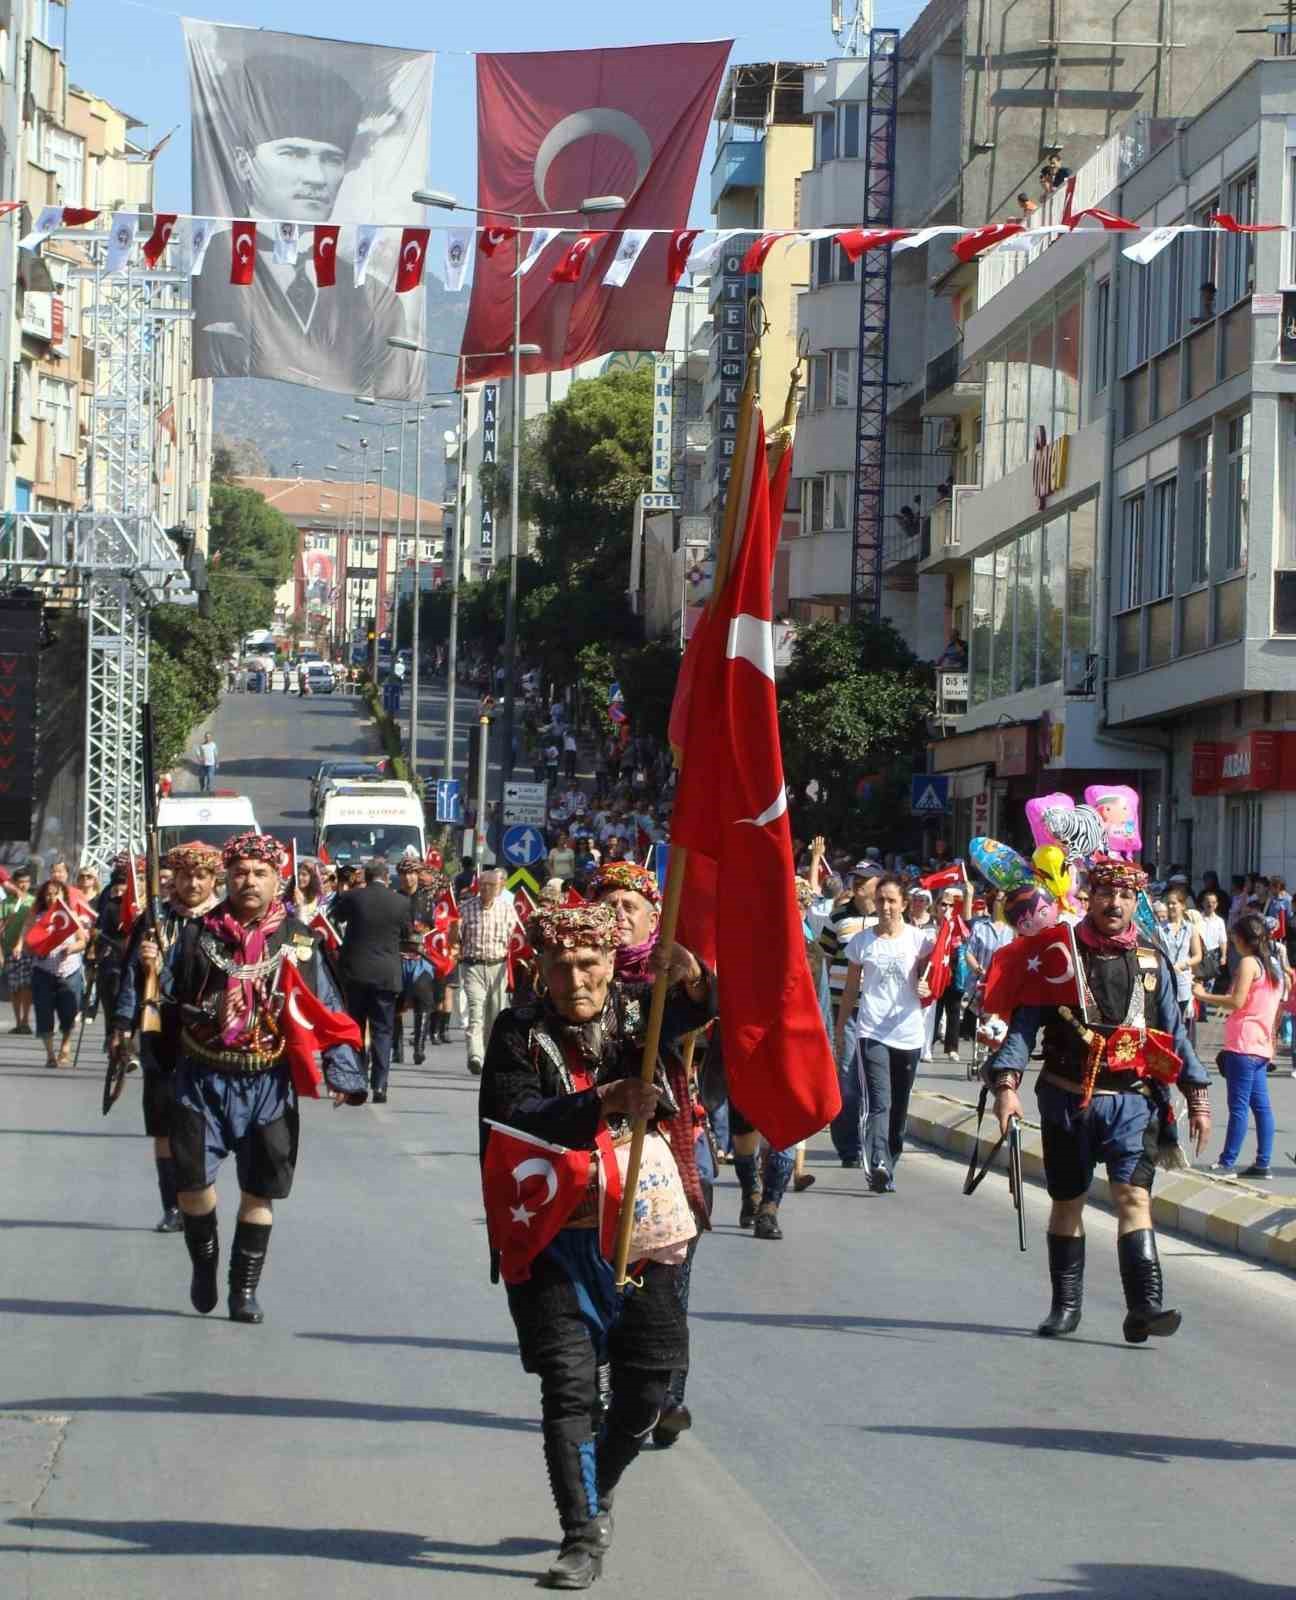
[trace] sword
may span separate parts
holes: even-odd
[[[989,1086],[983,1086],[978,1101],[976,1135],[963,1190],[966,1196],[972,1195],[987,1175],[1000,1149],[1008,1143],[1008,1176],[1010,1193],[1016,1213],[1019,1249],[1025,1254],[1027,1248],[1024,1212],[1023,1181],[1020,1119],[1016,1116],[1010,1117],[1008,1128],[990,1149],[978,1172],[977,1161],[980,1150],[980,1132],[989,1094]]]

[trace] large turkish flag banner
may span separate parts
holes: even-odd
[[[684,227],[731,41],[609,49],[478,55],[478,206],[494,221],[490,213],[558,213],[593,196],[620,194],[629,202],[622,212],[586,218],[577,213],[538,218],[533,226],[568,228],[572,236],[548,246],[552,256],[522,278],[522,342],[538,344],[543,354],[523,361],[524,371],[560,370],[610,351],[664,349],[673,292],[668,273],[669,234],[656,236],[646,245],[625,288],[603,287],[602,280],[620,244],[620,230]],[[504,351],[512,344],[514,248],[478,255],[462,352]],[[595,225],[614,230],[598,245],[577,284],[551,283],[548,273],[577,234]],[[510,356],[473,363],[472,378],[478,382],[511,372]]]

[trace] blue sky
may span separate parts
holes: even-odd
[[[209,20],[437,51],[430,178],[434,185],[471,200],[475,173],[474,50],[559,49],[736,36],[730,62],[824,58],[837,53],[828,25],[829,0],[743,0],[743,5],[698,4],[698,0],[655,0],[651,7],[612,10],[580,0],[498,0],[481,8],[465,0],[455,4],[357,7],[352,0],[223,0],[208,13],[200,4],[187,11]],[[188,93],[178,18],[186,11],[135,0],[71,0],[68,27],[68,65],[72,81],[100,95],[147,124],[147,142],[154,142],[176,123],[182,125],[158,162],[158,209],[187,209],[189,189]],[[906,27],[922,7],[916,0],[878,0],[877,25]],[[706,183],[694,203],[694,221],[706,220]],[[651,29],[639,19],[651,15]]]

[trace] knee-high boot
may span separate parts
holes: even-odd
[[[1065,1336],[1075,1331],[1081,1320],[1085,1258],[1085,1238],[1054,1235],[1050,1233],[1047,1237],[1050,1276],[1052,1289],[1052,1302],[1050,1312],[1037,1328],[1039,1336],[1048,1338]]]
[[[754,1237],[766,1240],[777,1240],[783,1237],[778,1218],[778,1209],[792,1175],[795,1159],[794,1150],[776,1150],[772,1148],[767,1151],[762,1172],[763,1192],[754,1227]]]
[[[1149,1336],[1166,1337],[1173,1335],[1181,1325],[1182,1318],[1177,1310],[1163,1308],[1163,1282],[1154,1230],[1148,1228],[1120,1236],[1118,1240],[1118,1258],[1127,1307],[1123,1331],[1127,1343],[1144,1343]]]
[[[175,1162],[173,1157],[155,1157],[158,1186],[162,1207],[162,1215],[154,1230],[160,1233],[172,1233],[181,1231],[182,1225],[178,1208],[177,1182]]]
[[[761,1192],[757,1169],[757,1159],[755,1155],[734,1155],[734,1170],[740,1186],[742,1198],[738,1224],[744,1228],[753,1226],[760,1201]]]
[[[424,1063],[425,1059],[424,1036],[428,1026],[428,1014],[423,1008],[417,1008],[414,1014],[413,1037],[413,1057],[415,1065],[420,1065]]]
[[[557,1419],[543,1423],[543,1445],[547,1472],[563,1532],[561,1550],[545,1576],[544,1586],[554,1589],[581,1589],[589,1587],[601,1573],[603,1554],[597,1530],[598,1504],[595,1442],[586,1417]]]
[[[186,1242],[193,1267],[190,1292],[191,1303],[198,1312],[208,1314],[218,1303],[218,1271],[219,1249],[217,1214],[214,1210],[199,1216],[183,1215],[183,1224]]]
[[[403,1014],[398,1014],[394,1024],[391,1060],[393,1064],[403,1064],[404,1028]]]
[[[229,1318],[237,1322],[259,1324],[264,1320],[264,1314],[258,1303],[256,1295],[268,1248],[271,1226],[239,1220],[236,1228],[229,1266]]]

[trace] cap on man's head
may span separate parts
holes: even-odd
[[[882,876],[882,868],[876,860],[867,857],[856,862],[850,872],[854,878],[865,879]]]
[[[920,885],[914,885],[908,891],[908,898],[925,900],[931,902],[933,897],[931,891]]]
[[[363,112],[363,101],[344,78],[308,60],[278,54],[259,54],[247,57],[242,72],[244,141],[249,150],[264,143],[295,137],[332,145],[347,156],[356,137]]]

